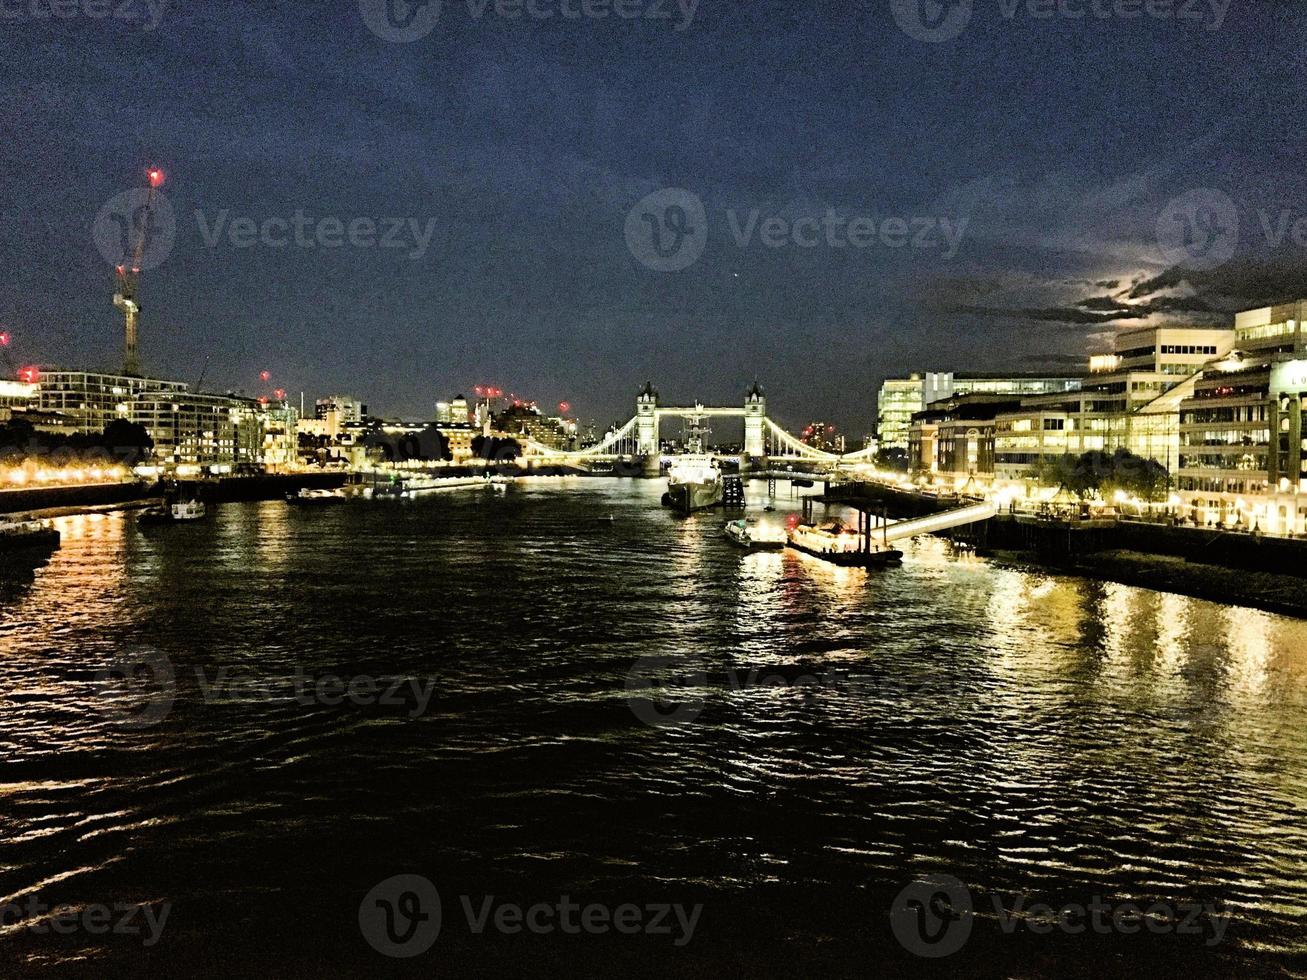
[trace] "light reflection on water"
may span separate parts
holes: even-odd
[[[742,554],[721,535],[721,515],[675,516],[657,507],[659,483],[577,482],[299,512],[277,502],[223,506],[203,524],[141,532],[121,516],[60,519],[65,547],[0,605],[0,746],[7,764],[0,788],[0,895],[41,888],[72,900],[169,898],[179,904],[169,949],[201,948],[235,932],[251,943],[287,900],[315,909],[322,926],[285,941],[353,956],[344,939],[359,887],[408,866],[537,895],[694,887],[730,907],[766,885],[783,912],[751,907],[752,931],[793,938],[842,932],[810,907],[805,888],[843,905],[863,900],[867,922],[912,875],[943,869],[982,891],[1219,898],[1237,913],[1227,951],[1259,969],[1300,951],[1307,904],[1307,623],[1265,613],[956,556],[940,539],[912,542],[899,570],[841,569],[796,552]],[[194,671],[270,678],[329,673],[435,677],[438,692],[427,716],[253,698],[206,701]],[[647,654],[697,657],[711,674],[697,721],[668,731],[641,726],[625,704],[628,667]],[[108,714],[94,673],[134,644],[164,651],[177,671],[176,702],[159,726],[130,731]],[[730,682],[751,671],[834,678],[811,688]],[[109,954],[85,937],[54,957]],[[21,965],[51,951],[19,937]]]

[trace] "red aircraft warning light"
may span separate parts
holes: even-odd
[[[40,373],[39,368],[32,366],[24,366],[18,372],[18,377],[21,382],[33,384],[39,382],[40,378]]]
[[[570,403],[565,401],[559,403],[558,407],[561,414],[565,414],[569,412],[571,408]]]
[[[275,389],[274,394],[277,400],[285,400],[286,396],[286,391],[283,389]]]
[[[159,168],[155,167],[147,170],[147,176],[151,187],[156,189],[164,183],[165,179],[165,173]]]
[[[0,332],[0,346],[9,346],[11,342],[11,336],[9,332],[5,331],[6,332]]]
[[[268,370],[261,371],[259,376],[261,381],[269,381],[271,376]]]

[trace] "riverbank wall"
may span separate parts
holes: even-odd
[[[1004,513],[985,521],[944,532],[943,536],[1000,560],[1037,564],[1060,571],[1219,601],[1237,603],[1284,614],[1307,617],[1307,591],[1302,588],[1307,575],[1307,540],[1268,537],[1213,529],[1126,520],[1071,520]],[[889,517],[902,519],[930,514],[964,505],[965,499],[935,496],[878,484],[852,484],[832,487],[820,498],[829,503],[879,506]]]

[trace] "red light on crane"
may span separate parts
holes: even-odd
[[[11,336],[9,332],[5,331],[6,332],[0,332],[0,346],[9,346],[11,342]]]
[[[283,389],[277,389],[274,391],[274,395],[277,400],[285,400],[286,396],[286,391]]]
[[[158,188],[165,182],[165,174],[160,168],[152,168],[146,172],[152,188]]]
[[[560,402],[558,406],[560,414],[565,414],[569,412],[571,408],[570,403],[563,401],[565,402]]]
[[[271,376],[268,370],[261,371],[259,376],[261,381],[265,382],[269,381]]]
[[[40,373],[39,368],[32,366],[27,366],[22,368],[18,372],[19,380],[25,383],[37,383],[40,379]]]

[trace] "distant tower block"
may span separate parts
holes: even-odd
[[[651,382],[647,382],[637,396],[636,414],[637,453],[644,456],[657,459],[660,452],[659,430],[657,413],[658,395]]]
[[[765,456],[765,428],[766,406],[764,393],[756,380],[746,394],[744,408],[745,412],[744,431],[744,454],[751,457],[760,458]]]

